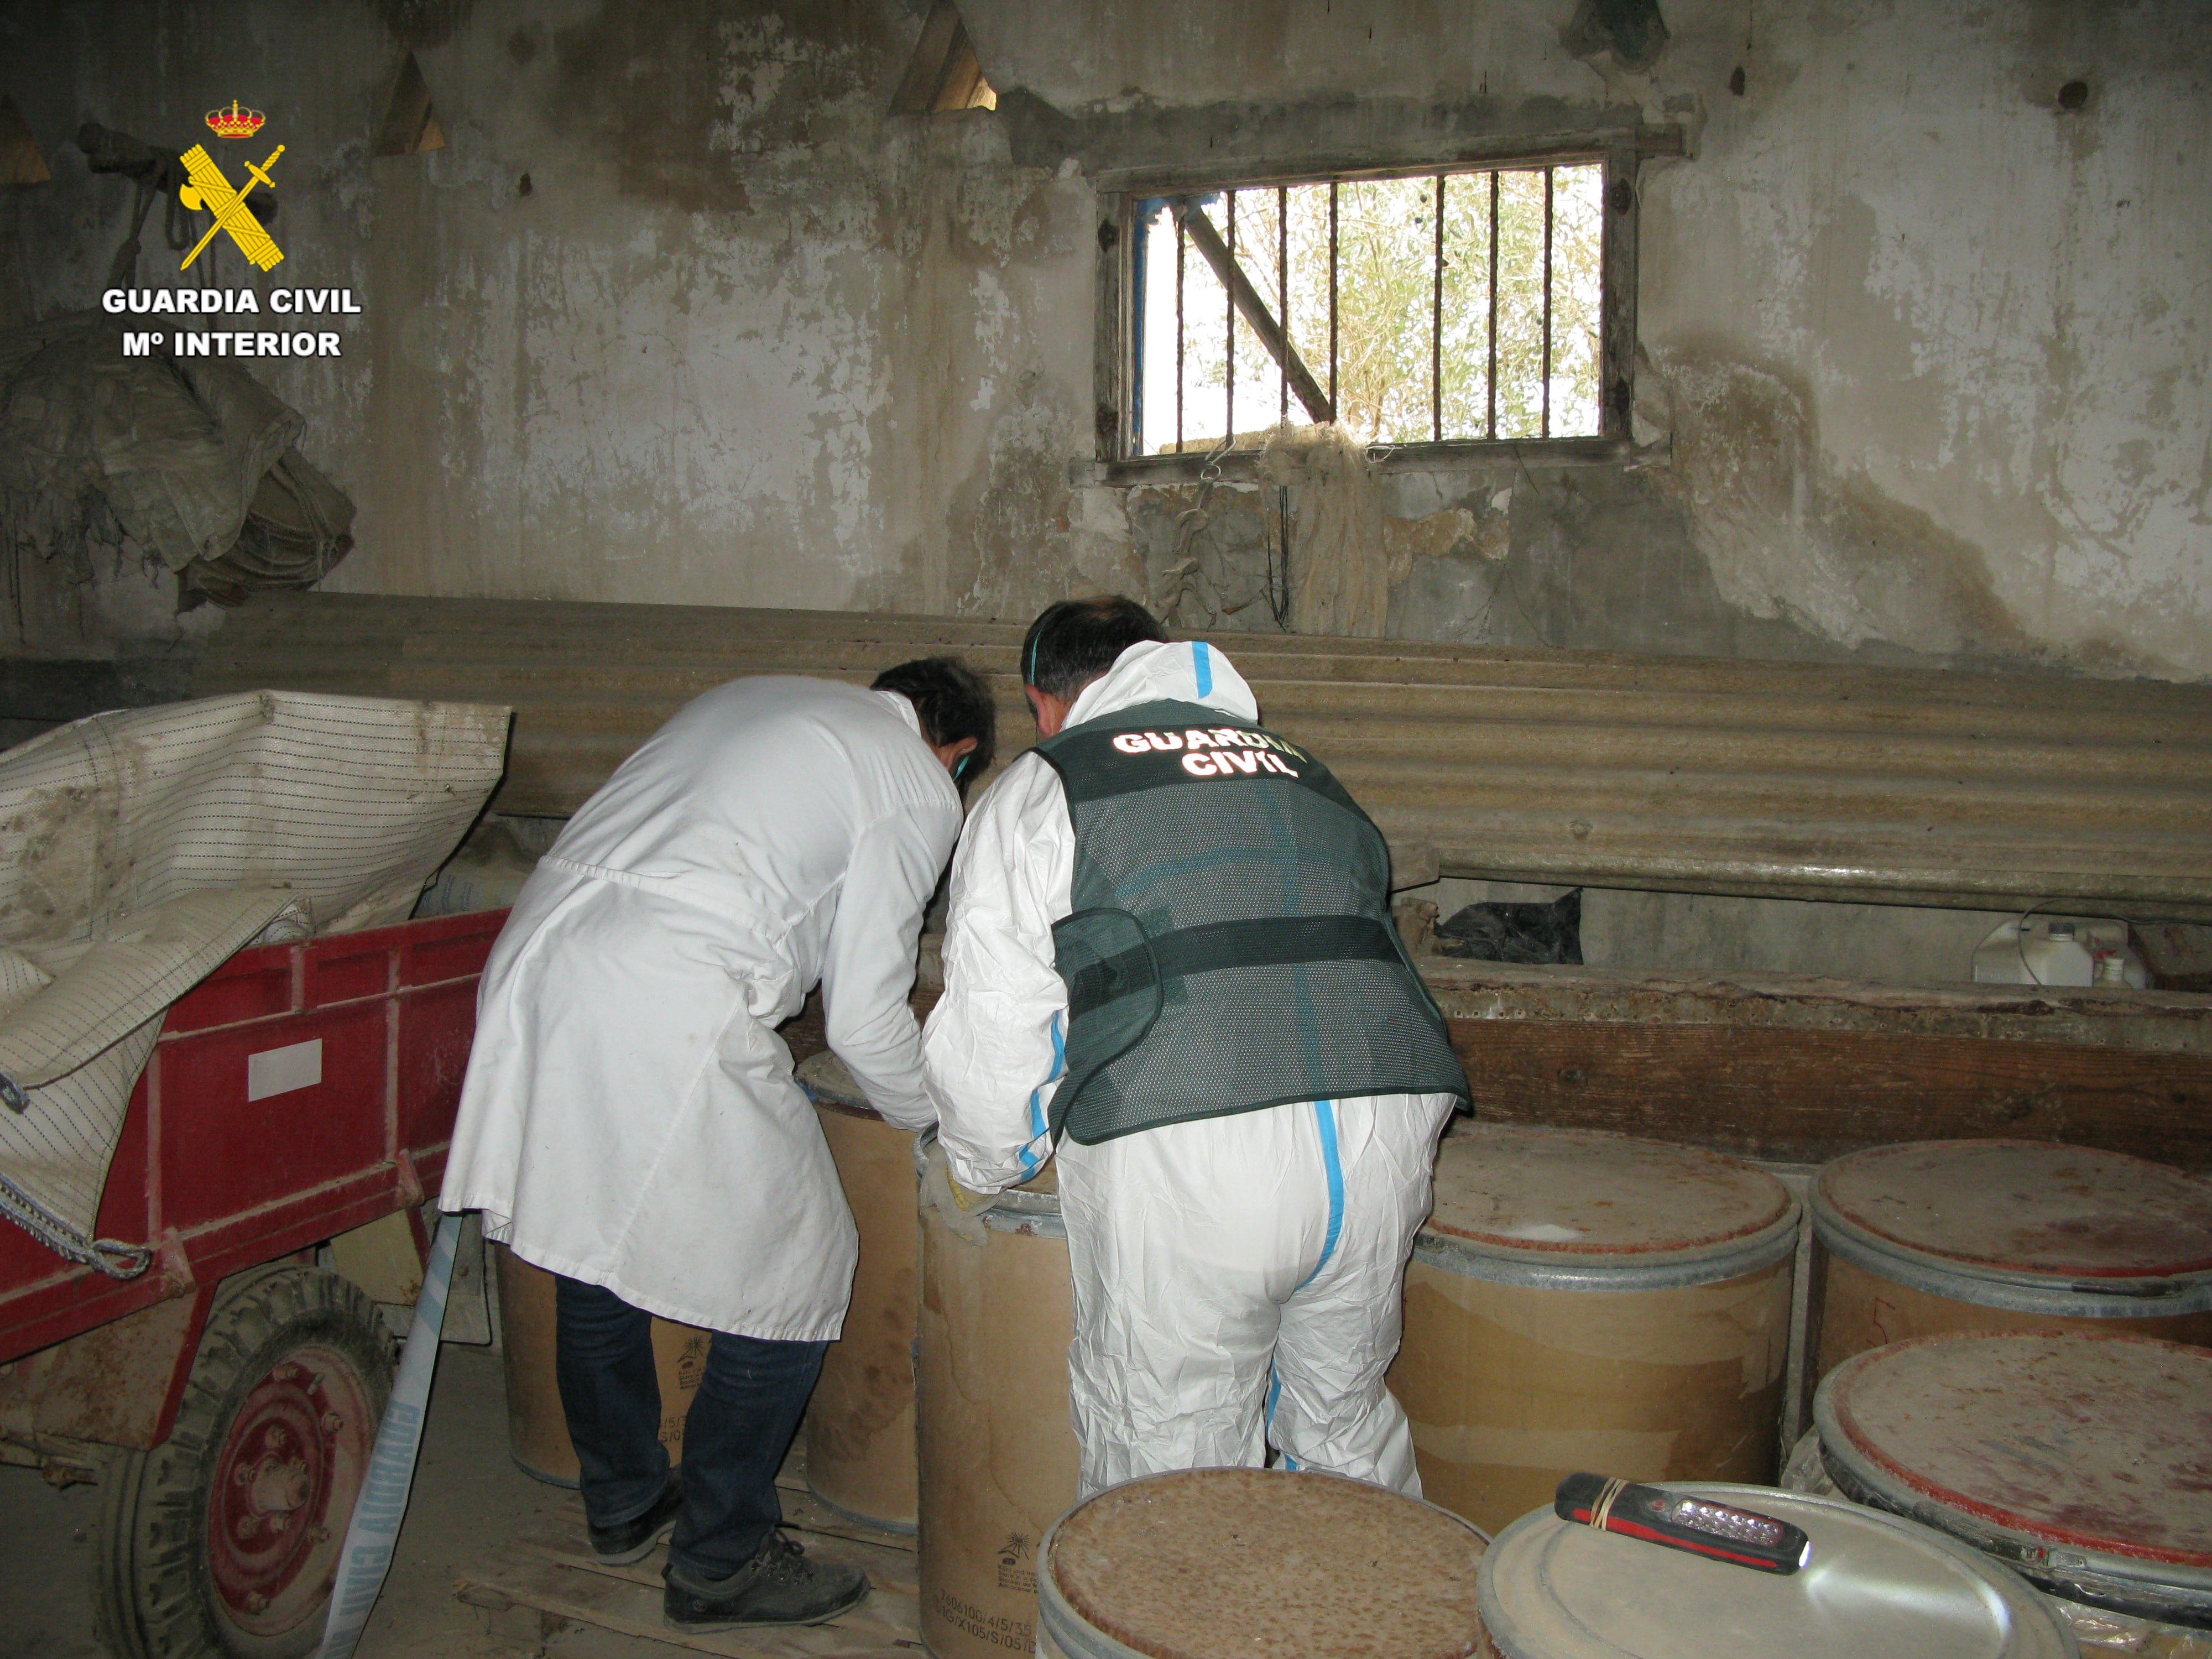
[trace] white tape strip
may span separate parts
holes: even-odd
[[[393,1391],[349,1525],[335,1583],[319,1659],[351,1659],[386,1577],[410,1491],[441,1335],[461,1217],[444,1214],[434,1241]]]

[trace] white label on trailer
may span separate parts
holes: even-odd
[[[250,1102],[318,1085],[322,1081],[323,1040],[319,1038],[249,1055],[246,1097]]]

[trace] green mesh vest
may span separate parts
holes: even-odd
[[[1261,727],[1194,703],[1159,700],[1086,721],[1036,745],[1064,784],[1075,836],[1070,915],[1054,926],[1056,966],[1069,994],[1065,1074],[1050,1103],[1049,1127],[1087,1146],[1155,1127],[1296,1102],[1379,1095],[1469,1093],[1442,1016],[1405,954],[1389,916],[1388,847],[1372,823],[1313,755]]]

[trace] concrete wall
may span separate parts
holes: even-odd
[[[1131,29],[1110,0],[1053,9],[972,0],[987,62],[1072,117],[1046,129],[1108,165],[1279,154],[1297,146],[1413,155],[1423,132],[1571,131],[1622,118],[1688,118],[1696,155],[1647,167],[1643,214],[1638,435],[1672,440],[1668,463],[1636,470],[1499,470],[1395,478],[1385,536],[1415,551],[1392,631],[1422,637],[1766,656],[1984,662],[2195,678],[2212,671],[2211,401],[2205,395],[2212,225],[2191,205],[2212,118],[2212,33],[2191,4],[1897,4],[1871,0],[1770,8],[1666,0],[1671,40],[1648,73],[1566,50],[1571,4],[1175,7]],[[1140,546],[1189,504],[1187,491],[1133,499]],[[1208,529],[1234,544],[1240,504],[1230,501]],[[2065,108],[2059,90],[2079,79],[2087,100]]]
[[[933,118],[884,113],[922,21],[920,2],[137,0],[18,4],[0,10],[0,86],[26,114],[57,176],[0,199],[0,322],[89,303],[123,228],[128,187],[87,174],[68,137],[84,117],[181,146],[233,95],[268,109],[281,161],[283,266],[262,278],[229,256],[221,280],[352,288],[366,306],[339,363],[263,365],[263,378],[308,416],[307,452],[354,493],[360,546],[331,585],[373,591],[901,609],[1018,617],[1058,592],[1156,578],[1181,494],[1069,488],[1066,463],[1088,453],[1097,168],[1339,151],[1410,158],[1442,133],[1565,131],[1643,118],[1686,122],[1697,155],[1645,170],[1638,435],[1671,442],[1671,459],[1640,468],[1467,468],[1390,480],[1385,538],[1407,563],[1393,631],[1431,637],[1726,653],[2050,665],[2188,678],[2212,672],[2212,404],[2205,387],[2212,240],[2197,161],[2212,143],[2212,39],[2193,0],[2097,6],[1840,0],[1788,9],[1666,0],[1669,42],[1648,72],[1563,44],[1574,0],[1159,4],[1135,0],[970,0],[964,11],[1002,107]],[[33,573],[30,644],[63,652],[173,631],[166,587],[128,571]],[[450,143],[428,156],[371,160],[368,142],[407,48],[416,49]],[[1262,519],[1224,493],[1220,556],[1249,563]],[[154,235],[141,281],[170,280]]]
[[[55,182],[5,192],[5,322],[92,303],[124,225],[128,185],[88,176],[69,137],[84,117],[179,147],[205,137],[201,112],[236,95],[270,113],[254,159],[280,138],[281,265],[265,278],[222,250],[219,282],[350,287],[365,306],[337,363],[258,365],[263,380],[309,416],[304,448],[355,495],[359,548],[329,585],[368,591],[1018,614],[1061,591],[1069,538],[1065,462],[1088,436],[1091,193],[1081,179],[1010,165],[1003,130],[985,113],[923,120],[884,113],[921,23],[903,4],[312,4],[198,2],[13,6],[0,35],[0,75],[48,153]],[[413,46],[449,144],[427,155],[372,160],[368,143],[404,48]],[[158,615],[142,599],[108,597],[79,629],[91,641]],[[141,282],[173,283],[176,259],[149,234]]]

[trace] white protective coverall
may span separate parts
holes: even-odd
[[[481,978],[476,1034],[441,1203],[446,1210],[483,1209],[484,1232],[539,1266],[599,1285],[663,1317],[759,1339],[816,1340],[839,1336],[856,1256],[856,1231],[817,1119],[774,1028],[821,981],[829,1042],[889,1122],[917,1130],[934,1118],[922,1086],[918,1031],[908,1006],[920,921],[961,823],[961,800],[904,696],[805,678],[761,678],[725,684],[679,710],[574,816],[523,889]]]
[[[1420,1492],[1408,1422],[1382,1380],[1401,1340],[1402,1273],[1416,1231],[1430,1209],[1435,1147],[1451,1097],[1391,1096],[1288,1105],[1148,1129],[1089,1147],[1065,1139],[1058,1151],[1060,1197],[1069,1239],[1076,1321],[1069,1375],[1084,1495],[1146,1474],[1207,1466],[1260,1466],[1271,1443],[1287,1462]],[[1059,775],[1041,757],[1026,754],[1012,763],[972,811],[952,867],[944,994],[924,1031],[928,1082],[951,1176],[984,1194],[1029,1179],[1051,1152],[1044,1114],[1063,1060],[1066,995],[1054,964],[1053,922],[1070,914],[1073,832]],[[1133,645],[1075,700],[1068,725],[1160,698],[1194,702],[1247,719],[1258,718],[1250,690],[1221,654],[1201,642]]]

